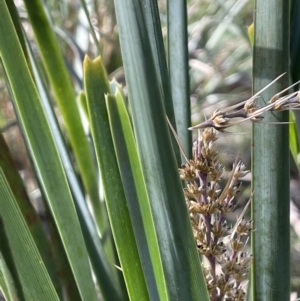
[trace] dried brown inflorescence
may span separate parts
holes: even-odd
[[[246,175],[248,172],[242,162],[235,162],[232,173],[225,187],[220,190],[220,183],[224,169],[218,159],[218,154],[214,147],[214,142],[217,138],[215,128],[205,128],[198,136],[193,148],[193,158],[181,166],[179,170],[180,176],[187,184],[184,190],[192,227],[199,253],[206,257],[209,266],[203,268],[211,300],[215,301],[220,300],[245,300],[245,291],[241,284],[247,277],[251,261],[251,255],[243,251],[252,228],[252,222],[241,218],[238,221],[235,227],[228,227],[226,220],[226,214],[235,210],[237,203],[235,197],[239,190],[240,184],[239,179]],[[219,265],[221,272],[217,274],[217,265]]]

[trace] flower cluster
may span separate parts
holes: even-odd
[[[189,160],[179,168],[180,177],[187,183],[184,191],[193,231],[199,253],[207,259],[209,266],[203,268],[211,300],[237,301],[245,299],[245,292],[241,284],[247,277],[251,262],[251,257],[248,253],[243,251],[251,231],[252,227],[252,221],[248,221],[242,218],[239,219],[235,227],[228,227],[226,219],[227,213],[232,212],[237,206],[236,196],[239,190],[241,184],[239,179],[245,176],[248,172],[242,162],[236,162],[230,177],[226,185],[222,190],[220,187],[220,182],[224,169],[218,159],[218,154],[214,147],[214,142],[217,140],[215,128],[206,128],[199,135],[198,140],[194,143],[193,152],[193,158]],[[221,267],[221,272],[217,273],[217,266]]]

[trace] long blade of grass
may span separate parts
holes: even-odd
[[[105,100],[105,94],[109,92],[109,83],[103,66],[100,57],[92,61],[87,56],[84,61],[84,78],[90,122],[93,136],[98,164],[101,172],[105,198],[106,203],[117,250],[127,289],[130,300],[149,300],[149,297],[138,252],[135,240],[121,179],[116,158],[111,134]]]
[[[0,252],[0,291],[5,299],[7,301],[20,301],[16,298],[18,297],[13,298],[14,295],[16,295],[16,289],[13,282],[12,277],[10,274],[9,270],[6,265],[3,258],[2,254]]]
[[[0,207],[1,217],[10,246],[5,246],[6,248],[10,247],[13,263],[18,274],[26,300],[48,300],[50,301],[59,300],[54,287],[44,264],[32,237],[24,219],[6,179],[2,169],[0,169]]]
[[[159,9],[158,11],[157,1],[146,1],[142,7],[143,13],[145,20],[145,30],[147,30],[147,35],[149,39],[149,45],[151,49],[152,56],[157,78],[163,95],[163,102],[165,109],[167,115],[171,123],[176,130],[177,126],[177,121],[175,117],[174,104],[172,98],[172,94],[168,69],[163,40],[160,20]],[[180,151],[176,142],[172,136],[173,147],[178,164],[180,164]]]
[[[48,272],[57,291],[60,290],[59,286],[60,286],[57,278],[55,266],[51,250],[49,241],[48,241],[41,221],[37,213],[31,203],[28,196],[24,185],[21,176],[16,168],[8,147],[4,138],[2,134],[0,134],[0,165],[13,192],[16,200],[21,211],[25,219],[45,264],[47,268]]]
[[[5,230],[2,218],[0,216],[0,289],[3,290],[4,295],[8,301],[25,301],[25,297],[19,275],[12,255],[11,248],[7,234]]]
[[[146,21],[147,17],[144,13],[144,6],[150,6],[148,1],[141,2],[137,0],[115,0],[115,5],[120,34],[121,47],[133,118],[134,127],[148,194],[150,199],[152,213],[156,229],[169,300],[208,300],[205,282],[203,277],[186,207],[173,151],[163,103],[162,95],[153,59]]]
[[[10,274],[9,270],[5,264],[4,260],[1,253],[0,254],[0,291],[5,299],[5,301],[22,301],[26,299],[22,299],[18,298],[17,295],[16,289],[13,282],[12,277]]]
[[[269,112],[264,115],[265,123],[253,124],[252,155],[252,167],[254,198],[252,204],[252,211],[255,230],[252,237],[254,262],[252,272],[252,285],[253,289],[252,296],[253,300],[288,300],[290,292],[290,275],[289,270],[290,242],[289,205],[290,201],[289,194],[289,140],[288,125],[282,124],[270,124],[266,122],[288,122],[288,112],[279,113]],[[281,73],[289,72],[289,2],[282,0],[256,0],[254,31],[254,51],[253,58],[254,94],[265,86]],[[288,86],[288,76],[283,77],[262,93],[258,103],[271,99],[274,95]]]
[[[191,133],[187,130],[191,125],[190,87],[189,82],[188,50],[187,31],[187,5],[186,0],[171,0],[167,2],[168,12],[168,52],[169,70],[171,86],[172,97],[176,123],[176,128],[178,136],[184,148],[191,158],[192,150],[192,146]],[[181,161],[184,161],[183,156]]]
[[[40,102],[39,96],[33,82],[25,61],[24,57],[5,4],[4,0],[0,0],[0,9],[1,13],[0,24],[0,54],[7,77],[14,97],[14,103],[18,117],[22,126],[24,134],[43,188],[45,192],[51,210],[55,220],[71,266],[82,299],[90,301],[96,300],[96,295],[90,271],[88,258],[77,215],[58,153]]]

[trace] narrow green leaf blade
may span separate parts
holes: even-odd
[[[188,54],[187,25],[187,5],[186,0],[170,0],[167,2],[168,14],[168,52],[169,70],[171,86],[172,97],[176,123],[176,128],[178,136],[186,152],[191,156],[192,152],[192,144],[191,133],[187,130],[191,125],[191,116],[190,93],[189,77]],[[182,161],[184,161],[183,155],[182,157]]]
[[[12,255],[11,248],[3,222],[0,214],[0,287],[3,291],[4,295],[8,301],[25,301],[25,298],[22,286],[15,262]]]
[[[0,165],[13,192],[16,200],[21,211],[25,219],[33,237],[34,238],[39,251],[47,268],[48,272],[57,291],[60,290],[60,284],[57,278],[56,271],[56,267],[54,263],[53,256],[52,251],[51,253],[50,243],[47,238],[41,221],[37,213],[31,203],[28,196],[24,185],[21,177],[15,165],[5,140],[2,134],[0,134]]]
[[[12,277],[6,265],[3,257],[1,253],[0,254],[0,291],[3,295],[6,301],[21,301],[17,297],[16,289],[13,282]],[[22,301],[25,300],[24,298]]]
[[[5,176],[1,168],[0,171],[0,208],[1,216],[10,245],[11,251],[16,268],[18,271],[26,299],[39,300],[59,301],[58,297],[42,259],[39,253],[20,210],[5,177]]]
[[[288,121],[288,112],[267,112],[264,116],[264,123],[253,123],[251,171],[253,179],[252,188],[254,195],[252,204],[252,217],[255,227],[252,236],[252,249],[255,264],[252,265],[252,294],[253,300],[268,300],[277,301],[288,300],[290,296],[290,223],[289,215],[290,203],[289,189],[289,178],[290,169],[289,158],[289,125],[279,123]],[[256,0],[255,9],[253,64],[253,93],[257,92],[267,85],[279,75],[285,73],[289,74],[289,52],[290,48],[289,37],[290,10],[288,0]],[[279,92],[289,86],[287,74],[261,94],[261,98],[258,99],[258,105],[263,105]],[[273,122],[280,124],[269,124]]]
[[[148,294],[140,260],[135,240],[131,222],[120,176],[111,135],[104,94],[109,92],[109,83],[103,66],[100,57],[92,61],[87,56],[84,61],[84,74],[86,95],[91,127],[98,163],[101,173],[107,207],[110,221],[124,277],[130,300],[149,300]]]
[[[154,67],[158,83],[161,88],[161,92],[163,96],[163,103],[165,108],[166,114],[174,128],[177,129],[177,117],[174,111],[177,108],[174,108],[174,103],[172,99],[173,92],[171,90],[171,85],[169,73],[170,69],[168,70],[167,62],[164,43],[162,33],[162,28],[160,20],[160,13],[158,9],[157,1],[146,1],[142,7],[141,15],[143,14],[145,22],[145,26],[143,30],[147,33],[147,37],[149,40],[149,50],[153,59]],[[178,164],[180,164],[180,150],[176,141],[173,135],[171,138],[176,158]]]

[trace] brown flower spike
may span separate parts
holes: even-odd
[[[193,147],[193,158],[189,160],[183,151],[186,162],[179,169],[180,178],[186,181],[186,186],[184,192],[189,213],[194,236],[199,253],[206,258],[207,264],[203,264],[203,269],[211,301],[229,301],[234,300],[238,301],[245,300],[246,293],[242,283],[247,277],[251,262],[251,255],[244,251],[244,248],[252,229],[252,221],[246,220],[241,216],[234,227],[228,227],[226,219],[226,214],[235,210],[237,204],[235,197],[239,191],[240,183],[240,178],[244,177],[248,172],[242,162],[235,162],[231,175],[223,189],[220,189],[220,182],[224,168],[218,160],[218,153],[214,147],[214,143],[217,139],[217,131],[211,127],[198,132],[198,138]],[[182,150],[183,150],[178,137],[172,127],[171,128],[179,145]],[[220,266],[220,272],[217,272],[217,266]]]

